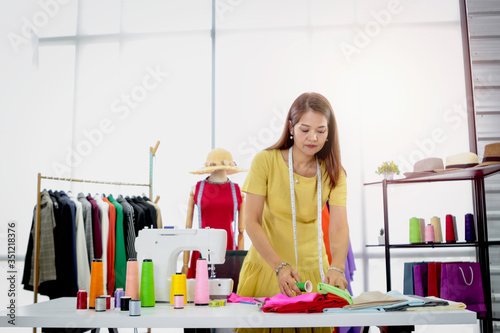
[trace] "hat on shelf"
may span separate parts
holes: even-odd
[[[446,163],[445,169],[436,169],[435,172],[443,172],[464,169],[474,167],[478,165],[478,158],[477,154],[470,152],[466,152],[457,154],[446,157]]]
[[[430,158],[426,158],[416,162],[413,167],[413,172],[405,172],[404,174],[406,178],[411,178],[427,176],[434,174],[436,169],[444,169],[443,161],[441,158],[431,157]]]
[[[477,165],[477,167],[480,167],[493,164],[497,164],[500,163],[500,142],[498,143],[494,143],[486,145],[485,148],[483,157],[482,162],[481,164]]]
[[[221,148],[217,148],[209,152],[204,167],[196,171],[192,171],[189,173],[196,174],[205,174],[213,172],[219,170],[226,170],[228,175],[234,174],[240,172],[245,172],[248,170],[238,168],[233,160],[232,156],[230,152]]]

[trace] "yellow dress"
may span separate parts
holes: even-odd
[[[314,288],[313,292],[317,292],[317,285],[321,280],[318,263],[317,189],[317,175],[309,178],[294,174],[295,181],[295,193],[298,267],[296,267],[291,202],[288,167],[279,149],[261,151],[255,156],[250,170],[242,188],[243,192],[251,193],[265,196],[262,221],[262,225],[275,251],[279,254],[283,261],[290,263],[297,271],[302,281],[310,280],[313,284]],[[275,274],[275,268],[270,267],[252,245],[249,250],[241,269],[237,291],[238,295],[246,297],[272,297],[280,292],[277,278]],[[330,186],[328,176],[324,163],[321,163],[322,183],[322,208],[329,198],[329,205],[346,206],[346,179],[344,171],[333,190]],[[327,270],[329,266],[324,243],[321,237],[323,264],[323,271]],[[331,332],[332,328],[303,328],[300,332]],[[238,332],[267,332],[271,329],[237,329]],[[271,331],[293,332],[297,332],[295,328],[275,328]]]

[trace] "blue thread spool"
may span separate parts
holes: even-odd
[[[465,215],[465,240],[468,242],[472,242],[476,241],[475,226],[474,218],[473,214],[469,214],[471,213]]]
[[[141,314],[141,301],[139,300],[131,300],[129,303],[129,315],[132,316],[140,316]]]
[[[155,299],[154,278],[154,274],[153,263],[151,259],[144,259],[142,265],[141,279],[140,292],[140,298],[142,307],[155,307]]]

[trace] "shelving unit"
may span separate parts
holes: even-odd
[[[489,249],[489,245],[499,245],[500,242],[496,241],[490,242],[488,238],[485,193],[484,178],[500,173],[500,164],[495,164],[477,168],[473,168],[437,173],[424,177],[408,178],[390,181],[384,180],[380,182],[364,183],[365,186],[382,184],[385,239],[385,245],[366,245],[369,246],[383,246],[385,250],[386,280],[387,291],[391,290],[391,263],[390,250],[396,248],[463,247],[476,247],[476,253],[477,261],[480,262],[486,309],[487,307],[487,312],[484,318],[481,318],[481,332],[493,332],[493,321],[497,319],[492,318],[491,279],[490,280]],[[389,215],[387,187],[395,185],[417,183],[443,182],[452,181],[463,181],[470,180],[472,184],[474,215],[477,229],[476,233],[477,237],[477,242],[435,243],[429,244],[425,243],[417,244],[390,244],[389,239],[390,232],[389,221]]]

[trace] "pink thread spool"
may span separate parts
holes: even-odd
[[[196,305],[209,305],[209,292],[208,271],[208,267],[207,260],[201,258],[197,260],[196,267],[195,297],[194,300]]]
[[[429,224],[425,226],[425,242],[431,243],[435,241],[434,225]]]
[[[125,296],[129,296],[133,299],[139,299],[139,276],[138,261],[134,258],[130,258],[127,263],[126,281],[125,292]]]
[[[184,307],[184,303],[185,303],[184,299],[184,295],[182,294],[178,294],[174,295],[174,309],[183,309]]]

